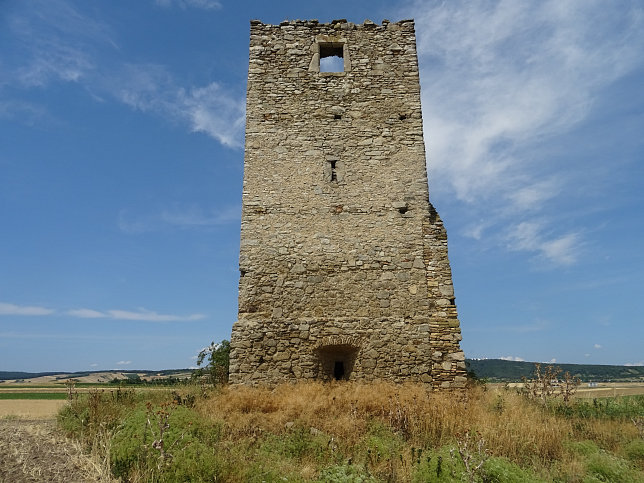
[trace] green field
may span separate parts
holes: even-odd
[[[9,392],[1,393],[0,391],[0,400],[62,400],[67,399],[68,395],[65,393],[58,393],[36,392],[32,393],[22,392]]]

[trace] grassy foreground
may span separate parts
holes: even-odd
[[[195,386],[176,391],[136,393],[132,390],[94,391],[87,396],[73,400],[59,415],[59,424],[70,434],[82,441],[100,464],[124,481],[322,481],[327,482],[446,481],[527,482],[531,481],[644,482],[644,442],[641,431],[644,414],[644,395],[589,401],[536,403],[512,391],[488,391],[479,386],[460,393],[432,393],[423,385],[335,383],[284,384],[273,389],[230,387],[205,391]]]

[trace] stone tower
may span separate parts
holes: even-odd
[[[438,215],[429,202],[414,21],[353,24],[340,19],[324,25],[314,21],[286,21],[274,26],[251,20],[240,260],[239,313],[231,335],[230,383],[270,384],[303,379],[422,381],[436,388],[464,386],[465,365],[447,250],[446,232]],[[328,60],[338,61],[325,73]]]

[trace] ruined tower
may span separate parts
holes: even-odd
[[[353,24],[341,19],[325,25],[314,21],[287,21],[275,26],[251,20],[240,260],[239,313],[231,336],[230,382],[235,383],[272,383],[304,379],[421,381],[437,387],[463,387],[465,366],[447,249],[446,233],[440,218],[429,202],[414,21]]]

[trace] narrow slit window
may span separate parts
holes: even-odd
[[[337,182],[337,172],[336,165],[337,161],[330,161],[331,171],[331,181],[333,181]]]
[[[320,72],[344,72],[344,62],[343,43],[319,43],[320,55]]]

